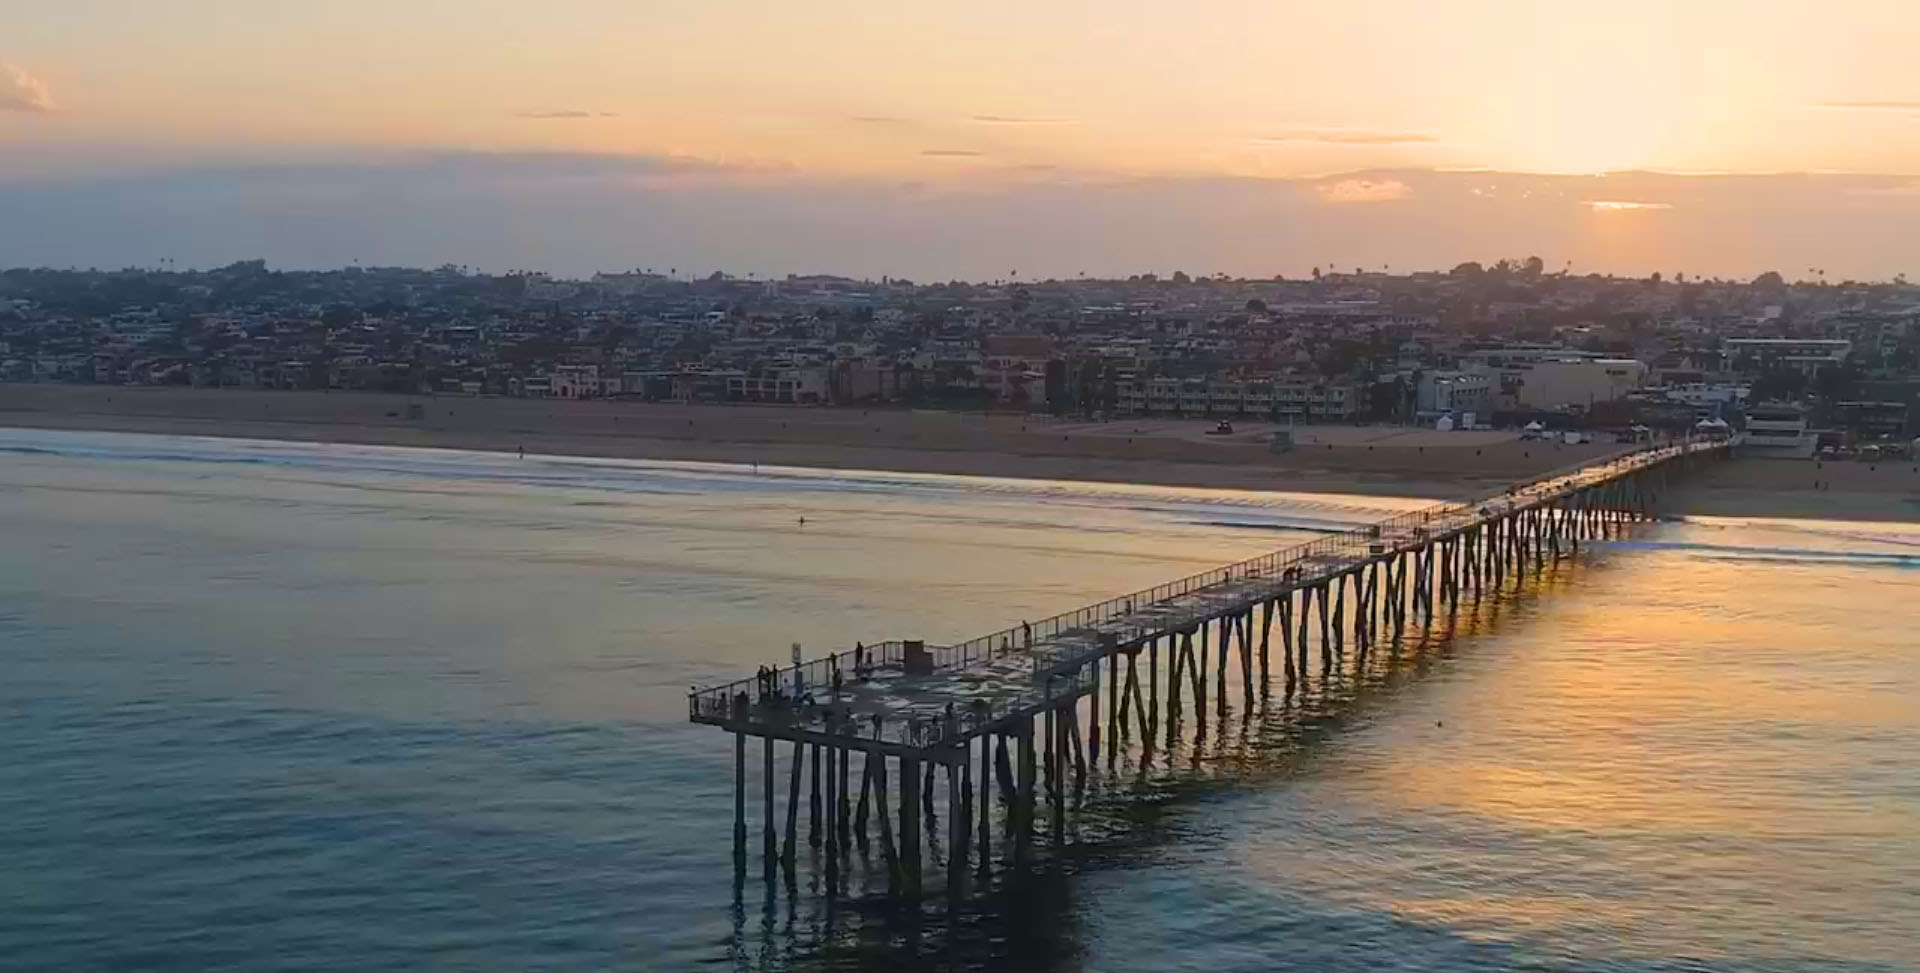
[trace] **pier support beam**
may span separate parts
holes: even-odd
[[[771,736],[763,737],[763,777],[762,786],[763,808],[763,867],[764,879],[769,882],[773,881],[778,856],[774,814],[775,806],[774,740]]]
[[[1017,787],[1013,815],[1016,820],[1014,839],[1016,863],[1023,866],[1030,860],[1034,803],[1035,768],[1033,720],[1029,717],[1019,721],[1017,731]]]
[[[745,796],[746,791],[745,776],[745,732],[735,732],[734,817],[734,859],[736,880],[744,876],[746,852]]]
[[[980,737],[980,757],[978,835],[979,871],[983,876],[989,873],[990,868],[992,791],[993,772],[992,755],[996,734],[986,733]]]
[[[921,893],[921,860],[920,803],[915,784],[919,777],[919,759],[911,757],[901,757],[899,807],[900,821],[900,855],[902,862],[902,894],[911,899],[918,898]]]

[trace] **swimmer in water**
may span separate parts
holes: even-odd
[[[799,525],[804,526],[806,523],[806,518],[803,516],[798,519]]]

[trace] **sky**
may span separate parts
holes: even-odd
[[[1908,0],[1350,0],[1340,3],[971,0],[959,3],[588,0],[332,0],[326,4],[221,0],[0,0],[0,265],[203,265],[259,256],[283,266],[447,262],[576,273],[636,267],[984,278],[1170,271],[1300,275],[1311,266],[1432,267],[1530,254],[1579,270],[1745,275],[1764,269],[1862,277],[1920,276],[1920,5]]]

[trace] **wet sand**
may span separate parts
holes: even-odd
[[[1281,454],[1269,448],[1270,425],[1240,423],[1232,436],[1208,436],[1215,423],[1204,420],[1065,421],[1035,416],[907,410],[404,396],[373,393],[0,384],[0,425],[468,449],[642,459],[686,460],[1189,486],[1455,498],[1475,495],[1618,451],[1616,444],[1565,445],[1524,442],[1506,433],[1446,433],[1398,427],[1317,426],[1292,429],[1297,447]],[[422,408],[421,418],[408,419],[410,404]]]

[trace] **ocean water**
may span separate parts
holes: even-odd
[[[732,876],[730,739],[686,722],[686,688],[859,639],[967,637],[1305,539],[1314,532],[1422,506],[1423,501],[610,461],[0,429],[0,970],[359,970],[1574,970],[1883,971],[1920,969],[1920,525],[1703,519],[1649,525],[1345,670],[1230,719],[1164,764],[1096,776],[1077,847],[952,906],[893,907],[866,882],[837,903],[817,893],[817,862],[804,854],[796,890]]]

